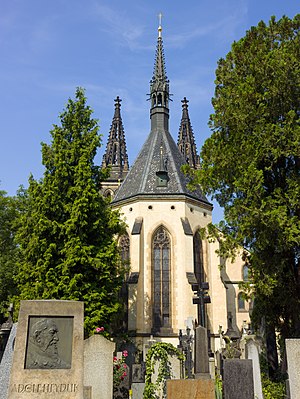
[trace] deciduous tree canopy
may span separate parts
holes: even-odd
[[[210,126],[213,132],[211,136],[204,144],[201,155],[202,161],[202,169],[196,173],[196,181],[200,183],[205,192],[215,198],[224,209],[225,221],[222,227],[230,241],[247,248],[250,252],[251,275],[254,283],[255,301],[254,320],[258,322],[263,315],[267,323],[272,324],[286,337],[300,336],[300,282],[299,275],[300,243],[300,14],[293,19],[284,17],[277,21],[273,16],[268,25],[263,22],[247,31],[245,37],[233,44],[231,50],[224,59],[220,59],[216,72],[216,88],[213,100],[214,112],[210,119]],[[229,249],[228,240],[224,247]]]
[[[75,100],[70,99],[64,111],[60,116],[61,126],[55,125],[51,131],[52,141],[50,145],[42,143],[42,161],[45,168],[43,179],[39,182],[30,177],[28,193],[29,199],[28,210],[22,218],[18,238],[22,254],[17,277],[21,299],[63,299],[85,301],[85,330],[88,335],[98,326],[107,325],[110,321],[111,317],[119,308],[117,295],[122,279],[122,270],[116,239],[116,235],[122,232],[123,227],[117,212],[111,210],[108,200],[99,195],[100,182],[103,177],[101,170],[94,165],[94,158],[100,143],[97,121],[92,118],[92,110],[86,104],[86,99],[82,89],[77,89]]]

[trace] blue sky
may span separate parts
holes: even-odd
[[[22,183],[26,188],[30,172],[37,179],[42,178],[43,168],[41,161],[41,142],[49,142],[52,124],[59,122],[58,116],[62,112],[69,97],[73,97],[77,86],[85,87],[89,105],[94,109],[94,117],[99,119],[100,131],[103,136],[103,145],[95,162],[101,164],[114,109],[114,99],[118,94],[122,99],[122,114],[130,163],[131,165],[149,132],[149,103],[146,99],[153,70],[159,12],[163,13],[163,36],[167,73],[173,98],[170,108],[170,131],[176,141],[181,115],[181,100],[185,95],[189,100],[189,110],[198,150],[210,133],[207,123],[212,110],[211,101],[214,91],[215,71],[218,59],[227,54],[234,40],[239,40],[251,26],[256,25],[261,20],[268,21],[273,14],[279,19],[283,14],[293,18],[299,12],[299,2],[294,0],[127,0],[0,0],[0,85],[1,89],[0,104],[1,141],[0,146],[0,188],[13,196]],[[218,221],[223,213],[216,207],[214,221]]]

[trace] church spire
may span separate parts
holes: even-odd
[[[180,125],[177,144],[179,149],[187,163],[191,167],[195,169],[199,169],[200,165],[200,161],[197,152],[193,131],[190,120],[188,110],[188,101],[185,96],[182,102],[182,117]]]
[[[150,112],[151,124],[151,130],[157,130],[158,128],[162,128],[168,131],[169,107],[169,81],[166,74],[165,61],[163,46],[162,35],[162,27],[161,22],[162,14],[159,14],[159,20],[158,35],[153,76],[150,82],[150,90],[151,108]]]
[[[128,158],[126,146],[124,130],[120,111],[121,105],[121,100],[118,95],[115,101],[115,109],[108,140],[105,154],[103,156],[102,167],[110,166],[111,170],[109,179],[118,180],[123,180],[128,172],[129,167],[128,162]]]

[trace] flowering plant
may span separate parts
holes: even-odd
[[[98,334],[104,331],[104,327],[97,327],[95,330],[96,333]]]
[[[125,360],[128,355],[128,353],[125,349],[122,353],[122,357],[118,358],[115,356],[114,355],[113,362],[113,382],[115,386],[118,386],[124,379],[127,375],[126,368],[127,370],[127,367],[125,363]]]

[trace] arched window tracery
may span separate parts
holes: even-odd
[[[152,266],[153,298],[153,330],[157,331],[161,328],[167,328],[171,327],[171,242],[169,234],[163,226],[160,226],[154,233],[152,241]]]

